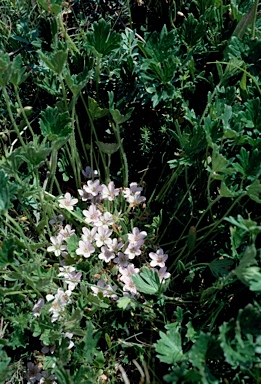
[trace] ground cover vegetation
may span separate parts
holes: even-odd
[[[0,4],[0,117],[1,121],[0,186],[0,302],[0,383],[155,383],[261,383],[261,255],[260,251],[261,89],[261,23],[259,2],[255,0],[175,0],[120,1],[2,0]]]

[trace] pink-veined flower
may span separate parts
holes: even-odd
[[[66,194],[65,192],[64,198],[62,197],[59,198],[59,207],[68,209],[69,211],[73,211],[74,205],[77,204],[78,200],[77,198],[73,198],[69,192],[67,192]]]
[[[67,249],[66,245],[64,245],[62,244],[63,240],[63,236],[59,235],[56,237],[51,236],[50,239],[50,241],[54,244],[50,246],[47,249],[48,252],[54,252],[55,256],[60,256],[62,252],[66,250]]]
[[[152,260],[150,263],[151,266],[153,267],[157,266],[161,267],[165,267],[165,262],[168,258],[168,255],[163,253],[165,252],[160,248],[159,248],[156,253],[152,252],[149,253],[149,255]]]

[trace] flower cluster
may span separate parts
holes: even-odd
[[[147,249],[153,247],[153,241],[149,237],[146,231],[142,231],[135,225],[129,232],[124,222],[125,216],[128,223],[128,216],[130,212],[139,206],[144,206],[146,199],[142,194],[142,188],[136,183],[131,183],[129,188],[116,188],[112,180],[108,185],[101,184],[98,178],[92,180],[90,179],[78,190],[79,200],[67,192],[64,196],[59,198],[59,206],[72,212],[76,205],[81,207],[83,224],[80,233],[74,229],[69,224],[63,225],[64,217],[60,214],[50,221],[54,232],[50,238],[52,244],[47,248],[48,252],[53,253],[55,257],[59,257],[60,264],[58,273],[56,277],[61,281],[57,291],[46,295],[46,305],[44,299],[39,299],[33,308],[33,316],[39,317],[44,306],[47,305],[47,309],[51,316],[52,324],[66,317],[66,312],[72,302],[72,293],[83,278],[83,273],[79,270],[78,263],[87,261],[89,259],[101,268],[102,273],[95,273],[88,282],[92,284],[90,288],[93,295],[97,295],[116,301],[119,297],[128,296],[139,300],[140,293],[134,283],[132,276],[141,272],[144,265],[157,272],[160,280],[163,284],[170,276],[165,265],[168,255],[160,248],[148,253]],[[68,340],[68,349],[74,345],[72,339],[74,334],[64,333]],[[93,173],[87,168],[85,172],[87,179]],[[43,346],[44,350],[51,350],[49,346]],[[69,246],[71,238],[75,246]],[[126,201],[129,205],[126,211]],[[76,265],[71,265],[73,259]]]

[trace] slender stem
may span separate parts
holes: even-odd
[[[91,116],[88,108],[85,101],[83,96],[81,92],[81,98],[87,114],[88,116],[91,127],[92,132],[93,132],[97,143],[99,142],[96,130]],[[106,160],[104,155],[100,150],[100,153],[103,165],[106,178],[108,178],[107,176],[108,170],[107,172]],[[92,153],[93,149],[93,140],[91,140],[91,165],[93,171]]]
[[[32,128],[30,122],[29,122],[23,107],[21,101],[18,90],[18,87],[16,86],[14,86],[15,93],[18,104],[21,111],[24,119],[25,119],[26,124],[29,129],[32,136],[34,137],[34,133]]]
[[[251,38],[254,39],[255,37],[255,27],[257,15],[257,10],[259,1],[257,0],[256,0],[254,6],[254,12],[252,24]]]
[[[6,87],[7,86],[3,86],[2,89],[6,104],[8,113],[12,123],[15,131],[21,144],[24,147],[22,148],[26,148],[26,145],[21,135],[18,127],[14,118],[12,111],[10,107],[11,103],[11,101],[7,92]]]

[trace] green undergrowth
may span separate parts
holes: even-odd
[[[181,383],[261,383],[261,333],[260,326],[261,258],[260,249],[261,95],[261,25],[259,1],[230,0],[148,1],[110,1],[4,0],[0,5],[0,273],[0,383]]]

